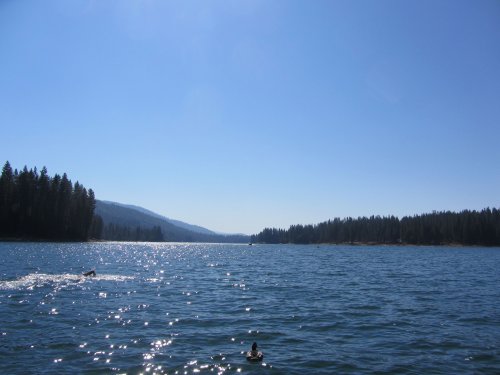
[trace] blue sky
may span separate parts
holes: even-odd
[[[438,210],[458,210],[500,206],[500,1],[445,1],[289,1],[0,1],[0,163],[9,160],[14,168],[47,166],[50,174],[67,172],[71,179],[95,190],[97,198],[139,205],[164,215],[224,232],[256,233],[264,228],[316,223],[336,217],[371,215],[410,215]]]

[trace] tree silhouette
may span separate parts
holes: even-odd
[[[74,187],[65,172],[62,177],[57,174],[51,178],[44,166],[39,174],[36,168],[30,170],[25,166],[21,172],[13,172],[8,160],[4,165],[0,179],[0,237],[7,238],[39,239],[54,240],[83,241],[88,240],[93,220],[95,204],[95,196],[91,189],[87,190],[76,181]]]
[[[300,244],[323,243],[350,243],[395,244],[399,243],[429,245],[454,244],[493,246],[500,246],[500,210],[487,208],[479,212],[466,210],[456,213],[450,211],[404,217],[400,219],[394,216],[384,217],[377,216],[341,219],[337,218],[314,225],[293,225],[287,230],[272,228],[266,228],[257,235],[252,236],[251,242],[272,243],[295,243]]]

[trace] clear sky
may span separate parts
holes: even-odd
[[[443,210],[481,209],[500,205],[500,0],[333,1],[256,0],[220,1],[27,1],[1,0],[0,11],[0,164],[8,160],[14,168],[47,166],[50,175],[67,172],[70,178],[95,191],[97,198],[138,205],[167,216],[223,232],[254,234],[264,228],[316,223],[336,217],[393,214],[399,216]]]

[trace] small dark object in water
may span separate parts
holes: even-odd
[[[83,277],[84,275],[85,277],[90,276],[95,277],[96,275],[96,274],[95,270],[93,270],[83,273]]]
[[[263,353],[257,350],[257,344],[255,341],[252,346],[252,350],[246,353],[246,359],[249,361],[262,361],[264,356]]]

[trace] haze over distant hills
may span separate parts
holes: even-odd
[[[138,206],[124,204],[115,202],[96,200],[95,214],[101,217],[105,226],[111,224],[133,228],[140,227],[146,229],[150,229],[154,227],[160,227],[165,241],[208,242],[239,242],[244,243],[249,241],[249,236],[237,234],[221,234],[199,226],[168,218],[146,209]]]
[[[200,226],[189,224],[178,220],[172,219],[156,213],[152,211],[139,206],[133,205],[124,204],[116,202],[108,201],[97,201],[106,204],[115,205],[134,210],[159,219],[164,220],[178,227],[191,231],[204,234],[213,235],[220,234]]]

